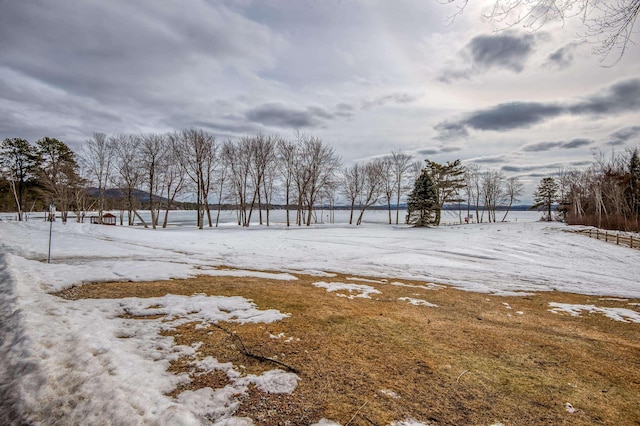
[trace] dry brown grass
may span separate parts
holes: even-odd
[[[526,424],[609,425],[640,424],[640,324],[618,322],[600,315],[572,316],[548,312],[550,302],[577,303],[631,308],[627,302],[557,292],[515,297],[504,297],[466,292],[445,286],[438,290],[351,281],[372,286],[383,292],[368,299],[348,299],[312,285],[316,281],[347,282],[347,277],[320,278],[299,274],[297,281],[202,276],[193,279],[138,283],[112,283],[81,286],[61,293],[66,298],[96,298],[147,297],[177,294],[240,295],[252,300],[262,309],[277,309],[292,316],[273,324],[219,324],[238,334],[251,352],[277,359],[299,370],[301,379],[293,395],[266,394],[251,387],[236,415],[248,416],[261,425],[306,425],[324,418],[353,425],[383,425],[408,418],[439,425],[493,424],[520,425]],[[188,323],[169,333],[179,345],[202,342],[197,357],[213,356],[221,362],[232,362],[247,373],[260,373],[277,367],[242,355],[228,334],[215,327],[201,328]],[[226,375],[216,372],[192,377],[192,383],[174,392],[205,387],[219,388],[227,384]],[[172,363],[171,371],[193,373],[190,358]],[[413,306],[397,298],[410,297],[434,302],[438,307]],[[570,413],[563,407],[569,401],[578,411]],[[273,339],[268,336],[284,333],[285,338]],[[401,281],[421,286],[426,283]]]

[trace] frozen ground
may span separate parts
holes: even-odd
[[[200,424],[216,418],[219,424],[252,424],[248,419],[228,418],[237,403],[233,398],[251,383],[271,392],[291,392],[296,386],[296,376],[276,369],[259,377],[238,378],[233,366],[210,360],[195,366],[204,371],[214,369],[225,371],[234,384],[221,390],[184,393],[174,400],[163,395],[186,378],[166,373],[169,360],[196,351],[197,347],[177,347],[170,338],[160,336],[161,329],[189,320],[275,322],[288,313],[262,309],[242,297],[169,296],[153,299],[63,301],[49,293],[84,282],[168,279],[203,274],[229,275],[258,275],[285,280],[296,279],[287,271],[301,271],[318,275],[318,284],[332,291],[326,271],[373,277],[420,280],[453,285],[471,291],[508,294],[557,290],[621,298],[640,298],[640,252],[563,231],[564,225],[530,221],[538,216],[521,217],[517,222],[440,227],[434,230],[385,225],[383,218],[358,227],[341,224],[325,224],[308,227],[256,226],[244,229],[227,222],[217,229],[198,230],[180,225],[166,230],[53,223],[51,263],[46,264],[50,224],[38,220],[0,222],[0,318],[1,330],[0,397],[4,403],[4,421],[26,415],[29,421],[49,423],[56,417],[69,424]],[[133,321],[118,317],[125,312],[162,313],[168,321]],[[596,306],[557,306],[553,309],[576,313],[599,312]],[[359,296],[373,288],[364,283],[341,283]],[[638,316],[631,311],[607,313],[633,322]],[[227,271],[215,268],[221,265],[269,272]]]

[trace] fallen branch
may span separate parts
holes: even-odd
[[[348,422],[344,425],[347,426],[355,419],[355,418],[363,408],[367,405],[368,401],[365,401],[358,409]]]
[[[226,329],[218,324],[212,323],[213,326],[219,329],[228,335],[236,342],[237,342],[236,346],[245,356],[264,362],[270,362],[278,365],[286,369],[287,371],[299,374],[299,370],[284,363],[275,359],[252,353],[246,347],[244,343],[240,337],[236,333]]]
[[[464,370],[464,372],[463,370],[457,378],[456,382],[459,382],[460,379],[464,374],[468,373],[468,370]]]

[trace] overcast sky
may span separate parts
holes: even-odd
[[[584,32],[579,20],[548,24],[534,33],[519,27],[510,29],[482,18],[491,1],[475,1],[452,24],[449,19],[457,10],[434,0],[317,0],[158,1],[0,0],[0,138],[21,137],[33,142],[44,136],[57,137],[77,149],[93,132],[114,133],[160,132],[197,127],[210,131],[221,140],[258,132],[291,136],[297,128],[317,136],[335,148],[345,164],[398,151],[437,161],[460,159],[522,177],[529,192],[541,178],[563,167],[580,167],[591,162],[593,150],[622,151],[640,143],[640,48],[632,46],[617,65],[605,68],[578,35]]]

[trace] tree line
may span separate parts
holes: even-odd
[[[601,228],[631,231],[640,231],[640,159],[638,147],[623,152],[613,153],[608,156],[601,152],[596,154],[592,165],[584,169],[559,171],[557,179],[559,210],[568,224],[581,224],[595,226]]]
[[[167,227],[169,212],[186,199],[194,200],[198,228],[218,226],[222,206],[230,206],[236,210],[238,225],[247,227],[252,221],[270,225],[270,212],[275,204],[286,208],[286,224],[309,225],[315,221],[315,206],[336,207],[337,203],[347,204],[350,211],[349,224],[361,225],[366,210],[374,205],[387,207],[389,224],[405,222],[417,225],[439,225],[444,204],[466,205],[466,221],[498,221],[496,210],[505,208],[504,221],[509,209],[522,193],[522,185],[516,177],[508,178],[500,171],[481,169],[478,165],[463,166],[459,160],[441,164],[430,160],[416,161],[412,156],[398,152],[345,167],[333,148],[317,137],[299,132],[290,138],[273,135],[255,134],[232,140],[220,141],[203,129],[192,129],[161,134],[113,134],[94,133],[76,153],[59,139],[45,137],[32,144],[21,138],[6,138],[0,146],[0,209],[17,211],[20,220],[24,212],[45,210],[53,203],[65,223],[71,211],[79,222],[92,210],[101,218],[105,210],[120,210],[122,223],[125,211],[130,225],[137,219],[146,227]],[[143,208],[152,211],[149,224],[137,211]],[[433,194],[417,187],[421,179],[433,188]],[[407,203],[408,215],[400,218],[400,210],[404,210],[403,202]],[[114,204],[112,193],[118,191],[118,205]]]

